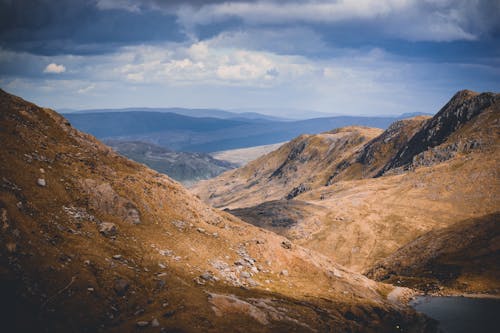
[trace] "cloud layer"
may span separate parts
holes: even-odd
[[[500,2],[477,0],[341,0],[337,1],[299,0],[224,1],[108,0],[0,0],[0,86],[52,107],[171,106],[238,108],[258,107],[315,109],[323,112],[381,114],[417,111],[434,111],[457,89],[500,90]]]

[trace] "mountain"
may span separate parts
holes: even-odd
[[[498,264],[500,260],[500,212],[458,222],[448,227],[431,231],[417,238],[377,264],[368,271],[367,275],[378,280],[409,286],[429,292],[435,291],[442,292],[442,289],[463,290],[470,293],[489,293],[498,294],[500,290],[500,268]]]
[[[281,121],[262,119],[222,119],[210,117],[195,117],[185,116],[173,113],[141,111],[131,111],[127,112],[73,113],[64,115],[76,128],[94,135],[100,139],[118,139],[124,141],[138,141],[147,142],[177,151],[198,152],[210,152],[272,144],[287,141],[298,135],[306,133],[316,133],[326,131],[332,128],[352,125],[369,126],[385,128],[398,118],[392,117],[363,117],[343,116],[295,121]]]
[[[239,169],[228,171],[213,179],[201,182],[191,190],[205,201],[216,207],[225,208],[230,212],[248,222],[284,235],[296,243],[325,255],[357,272],[364,272],[402,247],[428,232],[448,227],[460,221],[495,213],[500,205],[500,182],[497,169],[500,163],[499,94],[488,93],[478,94],[465,91],[459,93],[433,117],[421,116],[396,122],[384,131],[369,128],[349,127],[315,135],[300,136],[282,147]]]
[[[250,206],[261,202],[293,197],[305,191],[325,184],[341,163],[352,151],[358,150],[365,144],[380,134],[382,130],[378,129],[357,127],[349,127],[314,135],[302,135],[283,145],[278,149],[257,159],[241,168],[225,173],[212,181],[203,182],[196,186],[196,192],[202,199],[206,200],[216,207],[239,207]]]
[[[120,108],[98,109],[73,110],[69,109],[65,109],[57,110],[64,114],[68,114],[77,113],[75,114],[99,113],[144,112],[166,113],[170,113],[197,118],[204,118],[208,117],[212,118],[248,120],[276,120],[280,121],[286,119],[258,113],[256,112],[234,112],[216,109],[212,109],[198,108],[194,109],[186,108],[157,108],[136,107],[132,108]]]
[[[225,171],[235,168],[237,166],[229,162],[216,159],[207,154],[199,153],[175,152],[152,144],[136,141],[105,140],[105,143],[119,153],[137,162],[142,163],[155,170],[165,174],[185,185],[190,185],[200,180],[214,177]]]
[[[336,264],[329,258],[295,244],[283,237],[245,223],[229,214],[210,208],[168,177],[121,156],[92,137],[73,128],[66,119],[49,109],[39,107],[0,90],[0,138],[2,142],[0,172],[0,280],[2,327],[7,332],[84,332],[93,331],[128,332],[136,330],[182,332],[225,332],[230,331],[263,332],[318,331],[336,330],[355,332],[395,331],[400,329],[417,332],[430,330],[432,323],[403,304],[394,296],[409,291],[376,282]]]
[[[491,140],[496,138],[491,132],[496,130],[488,121],[498,121],[499,95],[490,93],[479,94],[468,90],[458,92],[431,120],[424,125],[422,129],[411,138],[406,145],[402,147],[389,163],[385,166],[382,172],[401,167],[406,168],[423,164],[436,163],[450,159],[458,153],[478,148],[482,145],[488,146],[495,145]],[[488,114],[484,116],[478,118],[482,114]]]

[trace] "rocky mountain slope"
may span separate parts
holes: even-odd
[[[362,135],[370,140],[360,140],[358,145],[341,144],[340,148],[323,155],[321,159],[301,158],[301,154],[288,154],[294,151],[307,151],[304,138],[300,137],[290,143],[285,154],[278,150],[240,169],[229,171],[214,179],[202,182],[194,190],[203,200],[217,207],[229,208],[234,214],[247,221],[275,231],[306,247],[322,253],[342,264],[359,272],[365,271],[403,246],[429,231],[446,227],[464,219],[475,218],[496,212],[500,206],[500,181],[498,166],[500,162],[500,95],[489,93],[479,94],[466,91],[459,93],[433,118],[419,117],[395,123],[382,133],[372,129],[373,136]],[[280,191],[270,192],[266,188],[276,174],[282,175]],[[398,164],[403,151],[415,151],[410,164]],[[334,133],[344,133],[354,128],[340,129]],[[413,150],[413,144],[427,148]],[[282,221],[288,221],[285,228],[276,226],[283,226]],[[306,138],[313,142],[314,135]],[[425,138],[420,144],[417,138]],[[289,160],[298,160],[293,165]],[[323,133],[315,140],[321,140]]]
[[[348,127],[314,135],[302,135],[280,147],[280,148],[249,163],[243,167],[223,174],[212,180],[202,181],[194,187],[195,193],[215,207],[238,208],[251,206],[262,202],[287,198],[292,198],[308,190],[325,185],[336,171],[344,168],[346,159],[368,142],[382,133],[382,130],[362,127]]]
[[[171,179],[120,156],[91,137],[72,128],[64,118],[49,109],[41,108],[0,90],[0,139],[2,143],[0,171],[0,284],[3,330],[24,332],[93,332],[97,331],[128,332],[137,331],[204,332],[379,331],[422,331],[428,322],[394,299],[394,287],[373,281],[338,265],[325,256],[291,243],[285,238],[245,223],[229,214],[215,210],[204,204]]]
[[[500,260],[500,212],[458,222],[448,227],[431,231],[417,238],[377,264],[367,272],[367,276],[395,284],[410,286],[426,291],[443,292],[442,289],[462,290],[472,293],[485,293],[500,294],[500,268],[498,264]]]
[[[165,174],[187,186],[195,183],[200,180],[212,178],[220,174],[225,171],[235,168],[237,166],[229,162],[216,159],[207,154],[201,153],[177,152],[169,150],[153,144],[137,141],[106,140],[105,143],[119,153],[137,162],[142,163],[155,170]]]

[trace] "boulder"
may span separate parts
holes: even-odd
[[[102,222],[99,226],[99,231],[103,236],[108,237],[116,236],[118,232],[116,225],[114,223],[106,222]]]

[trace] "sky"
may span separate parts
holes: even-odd
[[[288,109],[305,113],[315,111],[331,114],[366,115],[391,115],[409,112],[437,112],[457,90],[500,91],[500,1],[494,0],[263,0],[259,1],[145,0],[0,0],[0,88],[41,105],[57,109],[73,109],[139,107],[167,107],[216,108],[230,110],[254,110],[277,115],[286,115]]]

